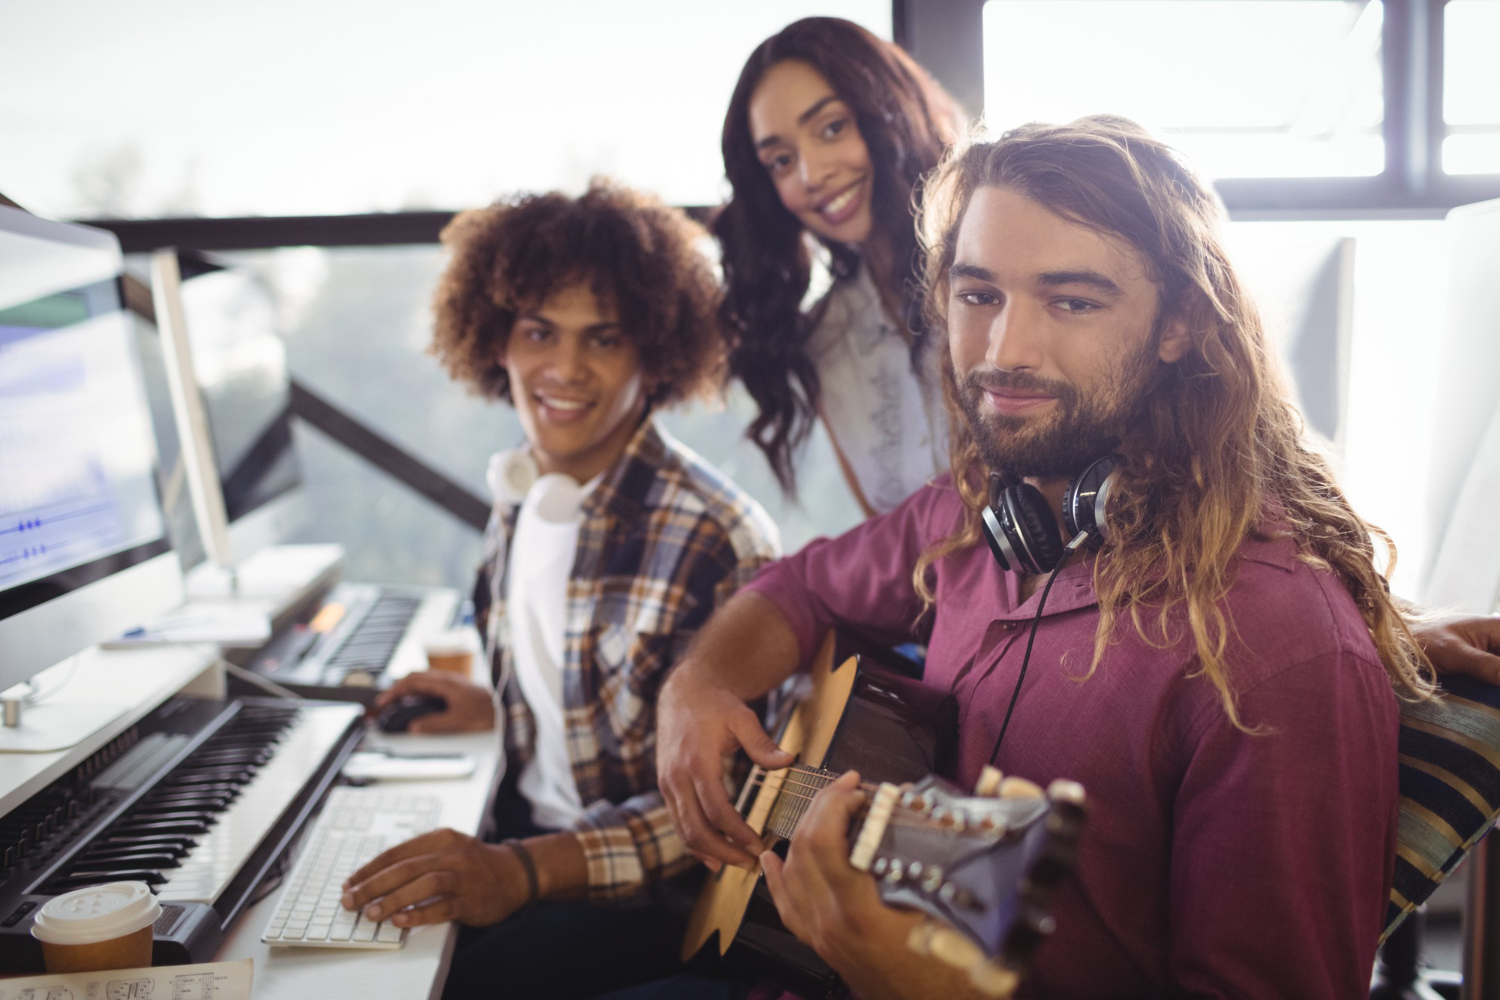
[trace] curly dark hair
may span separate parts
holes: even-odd
[[[955,101],[905,52],[848,20],[811,16],[795,22],[760,44],[746,62],[731,98],[722,133],[722,153],[732,194],[711,225],[720,244],[726,289],[720,315],[731,334],[730,373],[741,380],[759,408],[747,434],[764,453],[785,491],[795,492],[793,455],[810,431],[817,412],[820,385],[805,346],[812,327],[799,308],[810,284],[811,262],[800,222],[785,208],[756,150],[749,124],[749,101],[769,68],[786,60],[802,61],[817,70],[852,111],[874,168],[873,224],[891,249],[893,292],[904,304],[902,321],[910,325],[917,288],[916,201],[920,178],[935,166],[961,129],[961,113]],[[859,264],[856,253],[846,246],[830,244],[836,276],[849,276]]]
[[[452,255],[434,296],[435,328],[430,350],[451,374],[480,395],[511,402],[510,379],[500,360],[518,313],[544,303],[553,293],[585,280],[599,299],[615,306],[623,334],[633,343],[655,388],[649,402],[653,408],[710,393],[723,383],[725,345],[717,313],[721,293],[711,262],[698,244],[708,236],[702,227],[658,198],[597,177],[578,199],[559,193],[521,194],[483,208],[459,212],[440,235]]]

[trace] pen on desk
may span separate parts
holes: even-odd
[[[189,626],[202,624],[216,620],[210,615],[196,615],[177,619],[170,619],[154,622],[149,625],[136,626],[121,633],[122,637],[138,637],[153,634],[167,634],[174,630]]]

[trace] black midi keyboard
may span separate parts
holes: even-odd
[[[304,697],[373,702],[378,692],[408,673],[427,668],[423,640],[430,636],[449,629],[462,612],[461,594],[450,588],[406,587],[345,582],[337,584],[319,604],[311,607],[242,665],[257,674]]]
[[[155,927],[153,965],[211,961],[227,930],[303,829],[361,736],[361,711],[357,705],[249,698],[223,702],[174,697],[68,773],[0,819],[0,969],[41,970],[42,952],[29,931],[37,911],[51,897],[75,889],[124,879],[147,882],[164,910]]]

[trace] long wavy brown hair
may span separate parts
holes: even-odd
[[[732,194],[710,226],[721,245],[725,287],[721,316],[731,334],[730,373],[741,380],[759,408],[747,434],[765,455],[784,490],[795,493],[794,455],[813,427],[820,394],[818,378],[805,348],[812,325],[800,310],[811,280],[812,260],[801,223],[784,207],[756,151],[749,123],[749,101],[766,72],[778,63],[794,59],[812,66],[851,109],[873,165],[872,211],[875,231],[889,246],[894,273],[874,279],[894,281],[892,298],[909,305],[916,301],[918,259],[914,223],[914,195],[924,174],[935,167],[961,128],[961,115],[954,100],[899,47],[844,19],[814,16],[794,22],[759,45],[746,62],[731,97],[722,132],[723,159]],[[835,277],[848,277],[860,263],[854,249],[830,243]]]
[[[1120,483],[1109,504],[1109,536],[1092,571],[1101,611],[1089,673],[1096,669],[1123,615],[1146,643],[1163,648],[1176,640],[1170,623],[1182,614],[1193,636],[1198,674],[1212,681],[1232,722],[1244,729],[1226,667],[1226,647],[1234,627],[1224,610],[1241,544],[1265,530],[1285,531],[1297,540],[1301,560],[1335,574],[1357,604],[1395,687],[1405,696],[1422,699],[1433,692],[1431,668],[1401,617],[1375,564],[1375,537],[1382,539],[1391,568],[1396,554],[1389,537],[1354,513],[1325,458],[1309,444],[1256,308],[1235,275],[1220,240],[1221,204],[1174,151],[1125,118],[1093,115],[1063,126],[1031,124],[960,150],[928,181],[921,220],[928,322],[945,330],[948,284],[960,221],[976,188],[998,186],[1032,199],[1060,217],[1123,241],[1139,253],[1159,291],[1159,316],[1185,320],[1193,347],[1147,391],[1138,419],[1120,441]],[[942,351],[944,391],[951,424],[951,470],[967,510],[958,530],[922,554],[913,582],[928,607],[934,600],[928,570],[941,557],[978,542],[986,485],[980,453],[961,407],[951,356],[945,341]]]

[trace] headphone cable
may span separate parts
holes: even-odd
[[[992,752],[988,761],[993,765],[1007,730],[1023,684],[1032,651],[1035,637],[1048,595],[1060,571],[1074,552],[1091,536],[1086,529],[1073,538],[1064,549],[1056,567],[1051,572],[1041,594],[1037,610],[1032,620],[1027,643],[1018,677]]]

